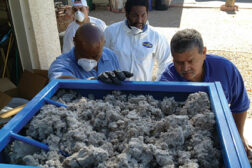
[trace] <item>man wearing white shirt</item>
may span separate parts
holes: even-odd
[[[126,16],[126,20],[119,22],[113,24],[107,27],[105,31],[105,39],[106,41],[105,46],[113,50],[118,57],[118,59],[121,69],[132,73],[135,75],[129,80],[140,81],[152,81],[153,69],[155,61],[156,60],[158,64],[157,80],[159,79],[162,73],[165,69],[168,63],[171,59],[170,52],[170,48],[167,40],[149,25],[147,20],[148,16],[149,2],[148,0],[127,0],[125,6]]]
[[[106,26],[105,22],[97,18],[89,16],[88,15],[89,10],[88,7],[86,0],[72,0],[72,9],[74,13],[75,19],[72,23],[68,24],[70,25],[68,26],[63,39],[63,53],[65,53],[71,50],[74,46],[73,37],[74,37],[77,30],[80,26],[86,23],[93,23],[99,28],[103,31],[105,30]]]

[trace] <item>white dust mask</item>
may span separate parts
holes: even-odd
[[[83,22],[85,18],[85,15],[82,13],[84,12],[82,12],[78,10],[78,11],[75,12],[75,20],[80,21],[78,22]]]
[[[90,71],[95,67],[97,66],[97,61],[92,59],[80,58],[82,59],[78,59],[78,65],[82,67],[85,71],[89,72]]]
[[[143,30],[133,26],[131,26],[131,30],[134,35],[135,35],[139,34],[143,32]]]

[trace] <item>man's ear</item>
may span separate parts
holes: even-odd
[[[125,17],[128,19],[129,14],[126,12],[125,13]]]
[[[207,48],[205,47],[203,47],[203,53],[205,56],[207,52]]]
[[[89,6],[85,7],[87,8],[87,12],[89,15]]]
[[[75,47],[76,45],[76,37],[74,35],[73,40]]]
[[[73,6],[71,9],[72,14],[74,15],[75,12],[74,11]]]
[[[203,53],[202,53],[206,59],[207,48],[205,47],[203,47]]]
[[[203,47],[203,54],[206,54],[207,50],[207,48],[205,47]]]

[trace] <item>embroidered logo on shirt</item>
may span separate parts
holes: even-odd
[[[152,48],[153,46],[154,45],[149,42],[143,42],[143,44],[142,45],[147,48]]]

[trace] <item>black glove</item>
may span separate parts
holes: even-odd
[[[98,76],[98,80],[99,80],[105,83],[112,84],[120,85],[122,81],[123,81],[127,78],[129,78],[133,76],[133,73],[126,71],[115,70],[113,71],[107,71],[102,73]]]

